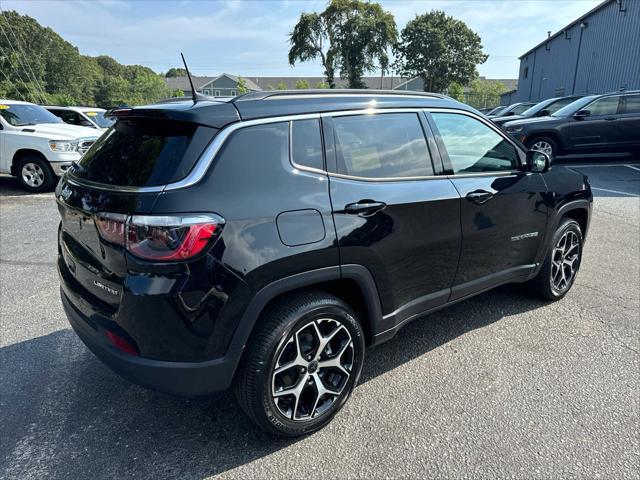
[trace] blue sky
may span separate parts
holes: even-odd
[[[193,74],[214,75],[224,72],[246,76],[302,76],[321,75],[322,69],[318,62],[301,64],[291,67],[287,63],[287,37],[302,11],[321,11],[327,3],[323,1],[304,0],[198,1],[189,0],[167,1],[139,0],[135,1],[113,0],[74,1],[36,0],[0,0],[2,10],[13,10],[32,16],[45,26],[49,26],[86,55],[110,55],[121,63],[146,65],[159,72],[180,64],[179,52],[184,51]],[[400,29],[417,14],[436,8],[464,21],[482,37],[485,52],[491,56],[479,69],[480,74],[489,78],[517,78],[518,56],[544,39],[550,29],[553,33],[598,4],[601,0],[447,0],[413,1],[390,0],[381,2],[384,8],[392,12]]]

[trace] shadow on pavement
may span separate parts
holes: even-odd
[[[48,192],[37,194],[30,192],[25,191],[20,185],[15,177],[9,176],[11,175],[0,174],[0,197],[9,197],[41,195],[46,195],[51,194]]]
[[[182,399],[153,392],[123,380],[103,365],[84,347],[71,330],[65,329],[42,337],[5,347],[0,350],[1,381],[2,441],[0,445],[0,478],[44,476],[48,478],[124,477],[165,478],[201,478],[223,472],[263,457],[288,446],[297,441],[273,438],[263,433],[245,417],[229,392],[208,398]],[[367,382],[468,332],[491,324],[505,317],[540,307],[545,303],[530,299],[519,286],[506,286],[433,314],[408,325],[392,340],[368,352],[360,384]],[[348,406],[341,415],[348,415]]]

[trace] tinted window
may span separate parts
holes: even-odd
[[[613,115],[617,113],[619,99],[618,95],[613,97],[607,97],[597,100],[584,108],[590,111],[590,116],[603,115]]]
[[[493,130],[478,120],[464,115],[443,113],[433,113],[432,115],[443,141],[453,168],[454,173],[467,173],[511,170],[519,168],[518,156],[514,146]]]
[[[154,186],[166,184],[184,178],[191,169],[216,130],[184,122],[156,121],[119,121],[112,128],[102,135],[74,168],[73,175],[96,182],[124,186]]]
[[[625,97],[626,102],[625,113],[640,113],[640,95],[629,95]]]
[[[548,109],[551,115],[560,109],[574,102],[577,98],[575,97],[569,97],[571,98],[567,98],[559,100],[558,101],[553,103],[547,107],[547,111]]]
[[[395,178],[433,175],[428,149],[422,128],[417,114],[409,113],[392,114],[366,115],[334,117],[333,120],[337,154],[338,173],[369,178]]]
[[[527,103],[526,104],[522,104],[517,106],[512,109],[512,111],[514,115],[520,115],[532,106],[535,104]]]
[[[319,169],[323,169],[323,165],[322,146],[320,133],[319,120],[301,120],[292,122],[292,158],[293,162],[299,165]]]

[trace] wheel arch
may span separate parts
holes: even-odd
[[[359,265],[343,265],[318,269],[296,274],[276,281],[259,290],[250,302],[241,318],[228,350],[238,352],[242,352],[255,328],[263,311],[273,302],[285,295],[289,295],[298,291],[311,289],[320,290],[337,297],[349,304],[356,312],[365,334],[366,345],[370,344],[376,332],[376,323],[382,319],[382,312],[377,290],[372,275],[366,267]],[[237,356],[239,362],[241,354]]]
[[[46,162],[49,163],[48,159],[46,157],[43,153],[36,149],[30,148],[19,148],[14,154],[11,162],[10,169],[11,174],[15,176],[17,175],[16,167],[18,162],[25,157],[29,155],[36,155]]]

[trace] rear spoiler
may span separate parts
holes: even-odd
[[[195,104],[190,101],[178,103],[170,103],[160,104],[138,107],[133,107],[117,108],[109,111],[104,115],[111,118],[120,119],[146,119],[169,120],[194,123],[219,129],[229,124],[240,120],[239,113],[233,104],[226,102],[199,102]]]

